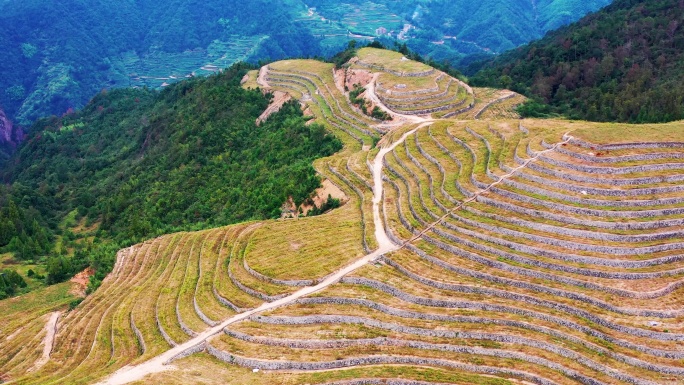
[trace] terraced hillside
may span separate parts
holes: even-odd
[[[120,251],[115,270],[98,290],[72,311],[59,315],[53,349],[47,348],[42,330],[55,306],[29,314],[7,308],[32,323],[16,321],[0,326],[0,373],[12,383],[156,383],[394,385],[465,384],[676,384],[684,382],[684,329],[681,298],[684,213],[684,126],[680,124],[633,126],[560,121],[511,119],[517,94],[483,89],[467,90],[465,85],[400,57],[373,60],[380,52],[362,51],[342,76],[332,65],[306,59],[277,62],[249,74],[243,85],[290,93],[307,112],[346,142],[344,151],[316,163],[317,170],[350,198],[342,207],[318,217],[244,224],[201,232],[169,235]],[[391,78],[420,72],[414,90],[435,88],[466,90],[463,99],[472,108],[448,118],[442,112],[419,114],[386,105],[375,91]],[[373,121],[350,102],[346,82],[352,71],[356,79],[366,79],[366,97],[393,116],[390,122]]]

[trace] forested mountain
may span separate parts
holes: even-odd
[[[28,0],[0,3],[0,47],[3,57],[0,61],[0,104],[8,115],[19,123],[26,124],[42,116],[65,113],[70,108],[79,108],[101,89],[116,86],[142,85],[159,86],[162,81],[152,84],[139,77],[159,78],[172,76],[183,77],[212,61],[218,64],[227,55],[233,55],[232,61],[250,56],[275,59],[287,56],[311,55],[319,52],[317,43],[306,28],[293,22],[292,11],[287,3],[261,0],[241,1],[201,1],[175,0],[162,3],[148,0],[111,2],[107,1],[88,2],[79,0],[47,1]]]
[[[475,84],[506,87],[551,104],[551,111],[567,115],[572,118],[602,121],[657,122],[684,119],[684,2],[677,0],[654,0],[648,1],[616,0],[613,4],[594,14],[588,16],[576,23],[552,33],[540,40],[502,55],[488,63],[471,79]],[[548,112],[541,106],[532,104],[527,106],[527,113],[534,114]]]
[[[191,79],[170,86],[159,92],[146,89],[121,89],[99,92],[83,110],[41,120],[35,124],[20,151],[11,159],[4,175],[5,185],[0,192],[0,247],[15,253],[15,259],[34,260],[49,255],[70,270],[65,277],[88,264],[112,263],[113,253],[98,252],[98,245],[113,242],[119,246],[152,236],[182,229],[194,229],[280,216],[280,207],[290,196],[299,205],[321,184],[312,165],[314,159],[332,154],[341,148],[341,142],[318,124],[307,125],[298,103],[290,103],[257,127],[256,120],[268,105],[270,99],[259,91],[242,89],[239,83],[248,68],[243,64],[234,66],[218,75]],[[96,229],[78,243],[69,229],[60,224],[68,217],[81,221],[84,228]],[[52,234],[60,235],[64,247],[54,247]],[[103,276],[109,272],[109,266],[96,270]],[[79,254],[78,249],[89,247],[89,253]]]
[[[392,1],[386,0],[376,0],[373,2],[383,5],[390,11],[397,14],[405,22],[417,28],[408,32],[408,44],[411,49],[425,55],[429,55],[440,61],[444,60],[455,61],[464,54],[483,53],[498,53],[541,37],[547,32],[574,21],[586,14],[609,4],[611,0],[590,0],[586,1],[566,0],[485,0],[481,1],[425,0]],[[373,4],[365,0],[347,0],[342,3],[332,0],[310,0],[309,4],[317,6],[317,11],[327,17],[343,20],[346,15],[343,10],[346,2],[355,8],[361,10]],[[385,26],[389,30],[393,26]]]
[[[611,0],[515,0],[490,0],[475,2],[438,0],[428,1],[348,0],[341,2],[325,0],[286,0],[273,2],[264,0],[207,0],[203,1],[173,0],[162,4],[148,0],[87,2],[80,0],[48,1],[27,0],[0,2],[0,41],[0,106],[14,122],[27,126],[37,118],[53,114],[60,115],[72,108],[80,108],[100,89],[131,86],[157,88],[192,75],[207,75],[238,61],[308,56],[330,56],[341,49],[351,39],[370,39],[380,36],[390,45],[397,39],[408,44],[411,49],[442,62],[458,63],[465,55],[498,52],[537,38],[547,31],[605,5]],[[412,26],[401,33],[406,24]]]

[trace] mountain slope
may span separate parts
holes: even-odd
[[[632,0],[618,0],[614,4],[567,27],[552,33],[541,40],[507,53],[489,62],[471,79],[475,84],[508,87],[527,95],[534,95],[553,106],[554,111],[576,118],[602,121],[649,122],[671,121],[684,118],[684,3],[677,0],[636,1]]]
[[[289,102],[257,127],[256,120],[269,104],[269,97],[256,90],[244,90],[239,83],[250,67],[236,65],[218,75],[187,80],[158,92],[145,89],[123,89],[98,93],[82,111],[38,121],[3,175],[7,185],[0,190],[0,246],[4,252],[14,252],[14,260],[7,254],[0,262],[13,265],[31,260],[47,267],[47,284],[64,280],[89,265],[96,269],[95,285],[112,269],[114,248],[156,235],[183,229],[195,229],[280,216],[282,204],[290,198],[299,206],[321,183],[311,163],[315,159],[331,155],[341,148],[341,143],[320,125],[308,123],[297,103]],[[17,204],[16,214],[5,208]]]
[[[115,268],[95,293],[51,323],[64,302],[54,301],[27,309],[26,302],[37,298],[0,301],[0,313],[8,317],[0,326],[0,377],[21,384],[192,384],[431,385],[678,384],[684,381],[681,260],[684,201],[684,126],[680,123],[637,125],[520,119],[504,113],[511,99],[482,90],[453,93],[453,87],[466,88],[447,75],[405,58],[400,53],[364,48],[343,70],[316,60],[287,60],[268,64],[260,73],[259,85],[303,100],[309,114],[345,142],[345,150],[315,162],[315,167],[350,198],[344,206],[318,217],[254,222],[201,231],[169,234],[119,251]],[[372,104],[392,116],[392,121],[374,121],[355,105],[360,94],[343,91],[360,82]],[[58,331],[52,345],[42,342],[45,328]],[[168,91],[184,93],[193,82],[178,85]],[[442,114],[460,102],[462,114]],[[40,359],[45,345],[50,359]],[[434,111],[435,103],[449,108]]]
[[[10,117],[23,124],[51,114],[61,115],[69,109],[83,106],[91,96],[103,88],[112,86],[147,85],[158,87],[162,82],[146,83],[149,79],[138,79],[143,75],[158,78],[175,74],[181,78],[207,64],[228,57],[238,59],[249,57],[253,53],[261,57],[279,58],[285,55],[309,55],[318,52],[316,42],[306,29],[293,24],[289,4],[259,0],[246,2],[233,0],[196,2],[184,0],[167,1],[163,6],[150,0],[117,2],[101,1],[88,3],[76,0],[54,2],[29,1],[0,4],[0,49],[4,53],[0,66],[0,103]]]
[[[352,31],[372,39],[379,26],[393,32],[392,39],[396,39],[404,24],[418,26],[404,35],[412,49],[441,61],[447,59],[453,62],[467,54],[484,52],[483,47],[498,52],[526,42],[561,24],[575,19],[606,4],[610,0],[541,0],[536,7],[529,0],[489,0],[481,2],[415,1],[398,2],[385,0],[365,1],[293,0],[270,2],[263,0],[241,1],[208,1],[172,0],[161,5],[150,0],[113,2],[109,1],[85,2],[80,0],[48,1],[0,2],[0,52],[4,53],[0,65],[0,105],[11,119],[25,126],[43,116],[63,114],[71,108],[80,108],[96,93],[105,88],[135,86],[157,88],[192,74],[205,75],[238,61],[321,55],[331,55],[346,45]],[[440,40],[446,40],[441,46],[431,43]],[[457,39],[444,39],[444,34]]]

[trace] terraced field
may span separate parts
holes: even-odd
[[[390,51],[368,48],[360,50],[358,60],[353,63],[352,68],[363,69],[377,72],[374,83],[370,87],[370,99],[377,104],[381,104],[390,111],[397,114],[415,116],[454,118],[472,110],[475,106],[475,94],[471,87],[462,82],[428,66],[408,60],[399,53]]]
[[[682,305],[684,230],[684,127],[681,123],[636,126],[545,120],[508,119],[519,95],[480,89],[465,91],[473,107],[452,119],[380,105],[392,112],[392,122],[373,121],[351,104],[343,87],[336,83],[332,65],[311,60],[292,60],[273,63],[250,76],[246,85],[290,92],[312,115],[346,143],[344,151],[314,164],[320,174],[342,189],[350,200],[343,207],[318,217],[249,223],[200,232],[171,234],[120,252],[115,270],[100,288],[73,311],[60,315],[54,348],[44,366],[28,370],[41,354],[42,329],[55,306],[31,313],[32,323],[15,322],[1,329],[0,350],[9,357],[0,361],[0,372],[16,383],[145,383],[393,385],[466,384],[678,384],[684,382],[684,329]],[[394,72],[420,72],[423,65],[398,59],[385,61],[366,55],[366,63],[376,60],[370,91]],[[415,89],[435,87],[467,89],[456,81],[435,73],[416,77]]]
[[[218,71],[229,67],[236,62],[247,60],[268,36],[232,36],[226,41],[215,40],[205,49],[188,50],[180,53],[154,52],[142,57],[133,52],[122,55],[120,59],[121,72],[127,75],[126,80],[121,80],[118,86],[127,87],[144,87],[158,88],[184,79],[191,76],[209,75]]]

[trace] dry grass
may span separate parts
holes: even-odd
[[[402,72],[421,72],[430,70],[432,67],[426,65],[412,60],[402,60],[403,54],[398,52],[373,48],[363,48],[358,51],[357,55],[361,61],[371,64],[379,65],[391,70]]]
[[[260,87],[257,81],[259,73],[259,71],[257,70],[252,70],[247,73],[247,78],[245,82],[241,84],[243,88],[248,89],[250,88],[255,89]]]
[[[214,291],[241,308],[254,308],[264,301],[240,290],[239,283],[267,295],[289,293],[297,289],[253,277],[243,264],[270,278],[282,280],[319,280],[364,255],[363,236],[372,250],[376,245],[373,235],[371,177],[366,164],[378,151],[370,146],[376,137],[370,119],[357,113],[333,82],[332,64],[311,60],[286,60],[270,64],[277,89],[314,98],[307,103],[318,121],[344,140],[345,150],[328,158],[316,160],[314,166],[321,175],[339,186],[350,200],[340,208],[318,217],[249,223],[200,232],[173,234],[135,246],[97,292],[61,320],[53,359],[40,371],[21,378],[20,383],[88,383],[126,365],[142,362],[168,349],[154,318],[177,343],[191,338],[180,326],[178,319],[198,333],[208,326],[196,312],[193,301],[211,320],[222,321],[235,313],[214,295]],[[551,295],[530,287],[510,286],[500,280],[511,280],[588,296],[617,307],[641,309],[681,309],[680,290],[653,300],[628,298],[587,287],[521,274],[532,271],[604,286],[635,291],[652,290],[681,279],[681,275],[655,279],[621,280],[562,272],[556,268],[535,266],[532,262],[612,272],[653,272],[682,267],[684,261],[637,269],[590,266],[517,249],[528,245],[545,251],[629,261],[674,255],[678,250],[624,256],[578,250],[529,238],[529,234],[582,245],[617,247],[653,245],[681,241],[677,236],[658,241],[629,243],[562,234],[552,229],[535,230],[513,219],[565,228],[628,235],[664,230],[601,230],[584,223],[566,224],[564,218],[546,219],[545,212],[577,219],[624,221],[566,213],[544,207],[540,202],[556,202],[577,207],[588,207],[545,194],[564,193],[563,189],[513,176],[511,180],[546,192],[537,194],[504,184],[497,187],[540,201],[522,202],[491,191],[484,196],[537,212],[533,215],[476,202],[467,204],[481,213],[462,210],[434,227],[448,236],[427,233],[439,241],[483,258],[479,260],[445,251],[420,239],[412,244],[429,255],[468,272],[456,273],[404,249],[388,256],[411,273],[436,282],[500,290],[570,306],[619,325],[660,332],[684,333],[682,317],[658,319],[658,327],[647,326],[652,317],[632,316],[564,296]],[[597,144],[648,141],[683,141],[684,127],[680,122],[658,125],[601,124],[558,120],[518,120],[513,108],[524,99],[519,97],[498,101],[505,93],[490,89],[475,89],[475,107],[455,120],[440,120],[417,131],[385,157],[397,175],[385,170],[385,175],[397,185],[397,190],[385,182],[384,208],[390,229],[404,240],[414,236],[399,222],[399,210],[415,228],[426,228],[455,205],[446,194],[459,201],[465,198],[455,183],[474,193],[480,189],[473,181],[491,184],[487,169],[500,177],[508,167],[518,167],[515,156],[528,160],[527,147],[535,151],[546,150],[541,141],[558,144],[565,133]],[[440,330],[496,333],[528,338],[566,348],[620,372],[661,383],[677,381],[626,364],[601,352],[598,347],[653,363],[682,367],[682,360],[656,357],[638,350],[619,345],[543,317],[491,309],[443,307],[414,303],[363,285],[337,284],[313,295],[368,299],[397,309],[437,315],[474,316],[525,323],[547,329],[534,331],[522,326],[468,321],[446,322],[395,316],[362,306],[290,304],[265,315],[351,315],[404,326]],[[458,372],[442,368],[384,365],[313,373],[295,372],[257,372],[222,363],[204,353],[175,362],[179,370],[156,374],[139,383],[186,384],[315,384],[351,378],[403,378],[446,383],[502,385],[518,381]],[[20,378],[39,355],[46,313],[63,308],[72,299],[64,283],[0,303],[0,313],[9,320],[0,324],[0,374]],[[556,371],[524,361],[391,346],[368,346],[333,349],[289,349],[250,343],[221,334],[211,344],[234,354],[260,359],[322,361],[369,355],[412,355],[524,370],[563,384],[576,383]],[[506,306],[558,317],[617,339],[657,349],[679,350],[679,342],[655,339],[615,330],[561,309],[488,294],[436,289],[381,263],[367,265],[351,275],[377,280],[419,298]],[[286,326],[247,321],[231,326],[236,330],[258,336],[289,339],[392,338],[511,350],[547,358],[609,384],[617,380],[538,347],[464,338],[426,338],[363,325],[329,324]],[[414,72],[429,70],[424,64],[403,60],[401,53],[365,48],[358,51],[360,59],[395,71]],[[437,73],[419,78],[405,78],[383,73],[380,79],[387,87],[405,83],[408,89],[434,87]],[[416,125],[406,125],[391,130],[378,144],[385,147]],[[132,317],[148,348],[144,354],[131,326]],[[502,251],[529,259],[526,263],[496,256]],[[652,150],[615,150],[611,156],[647,153]],[[243,87],[256,87],[257,71],[251,71]],[[581,162],[573,157],[556,153],[548,156],[566,162]],[[298,76],[310,79],[304,86],[285,82]],[[626,162],[610,166],[663,163],[658,161]],[[555,179],[538,171],[525,170],[531,175]],[[468,120],[490,103],[477,121]],[[679,215],[634,220],[639,221],[683,217]],[[568,146],[572,150],[587,154],[589,150]],[[653,173],[635,173],[627,177],[649,176]],[[659,197],[680,197],[677,191]],[[658,175],[675,175],[678,171],[664,171]],[[476,156],[457,142],[463,140]],[[525,269],[514,273],[503,266]],[[435,158],[445,171],[441,169],[429,159]],[[584,174],[552,167],[565,173]],[[491,248],[485,252],[473,244]],[[562,338],[544,330],[562,333]],[[656,152],[681,151],[667,148]],[[484,240],[487,235],[500,241]],[[606,196],[599,199],[622,200]]]
[[[323,277],[363,255],[358,209],[348,202],[343,207],[328,214],[316,217],[293,219],[267,223],[255,232],[246,250],[245,257],[251,268],[269,277],[281,279],[315,279]]]

